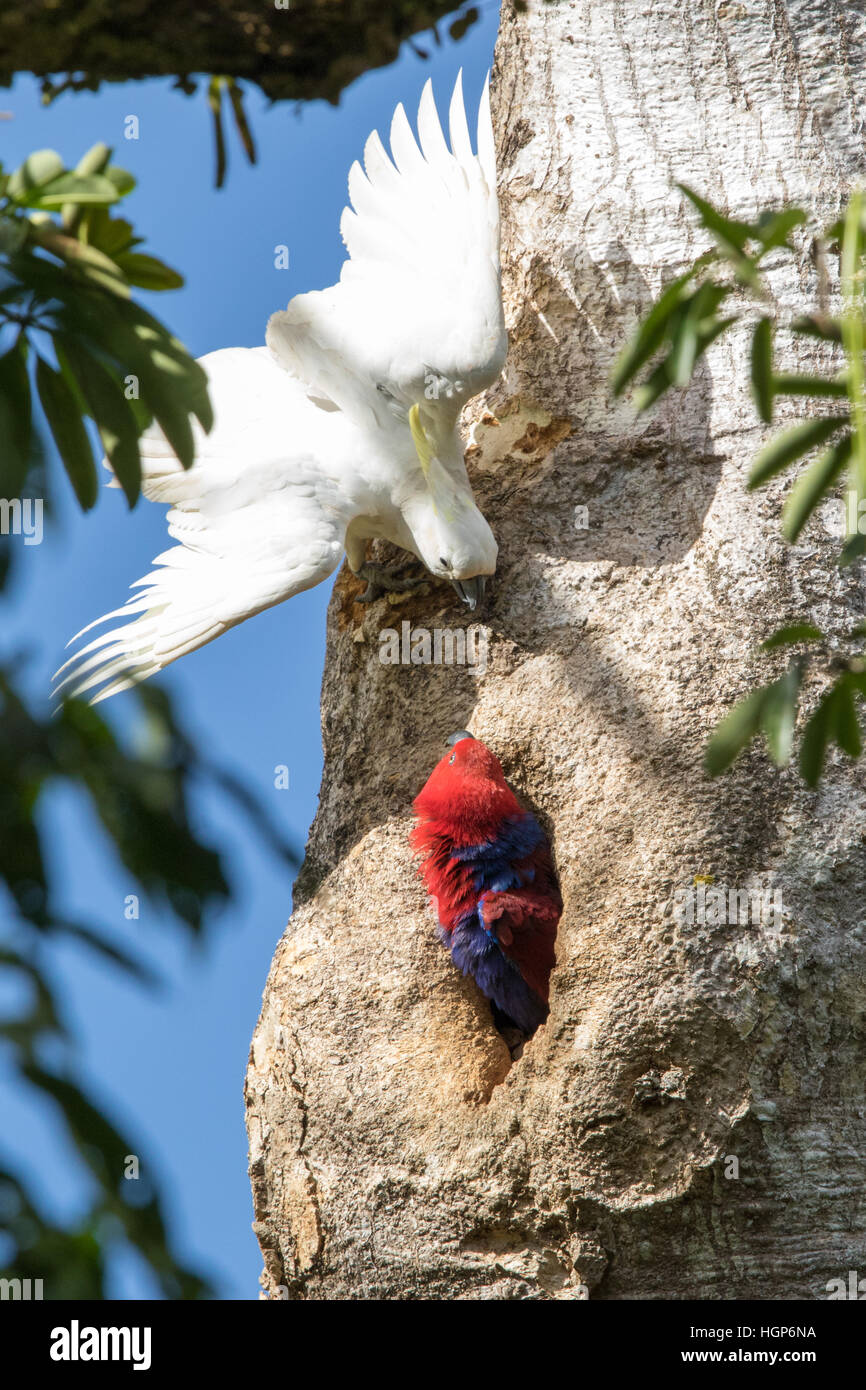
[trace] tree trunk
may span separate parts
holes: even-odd
[[[252,1049],[247,1091],[253,1191],[268,1296],[318,1299],[827,1298],[827,1281],[866,1264],[862,1191],[866,1068],[863,881],[866,833],[859,773],[833,757],[818,794],[755,750],[714,783],[700,767],[706,735],[733,700],[775,672],[756,644],[783,622],[808,616],[833,633],[865,605],[855,576],[834,567],[837,541],[815,521],[795,548],[781,542],[777,517],[784,484],[747,495],[744,478],[760,437],[747,388],[747,337],[719,340],[691,386],[645,417],[609,397],[610,364],[651,297],[705,245],[673,184],[679,178],[743,216],[773,202],[799,201],[829,215],[862,169],[866,26],[858,4],[812,0],[578,1],[505,14],[493,73],[510,353],[503,380],[475,413],[473,482],[501,545],[495,588],[485,612],[487,666],[382,665],[378,632],[387,627],[455,628],[464,621],[442,588],[394,608],[353,604],[357,586],[344,572],[331,603],[323,700],[325,778],[292,920],[275,956]],[[412,803],[453,729],[468,727],[500,756],[510,783],[550,829],[564,895],[550,1018],[514,1064],[473,981],[461,979],[438,942],[407,843]],[[814,269],[806,247],[794,268],[780,256],[773,289],[789,304],[814,296]],[[752,890],[751,914],[727,901],[719,923],[713,906],[730,890]]]

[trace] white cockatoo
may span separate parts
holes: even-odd
[[[341,231],[348,253],[336,286],[296,296],[268,322],[265,347],[220,349],[203,357],[216,421],[209,435],[197,428],[194,464],[184,471],[159,427],[151,425],[141,440],[144,496],[170,505],[167,531],[178,544],[157,557],[154,571],[133,584],[134,597],[72,638],[114,618],[133,619],[92,640],[58,671],[59,689],[97,702],[146,678],[253,615],[321,582],[335,570],[345,552],[352,571],[368,581],[367,599],[396,583],[381,567],[365,564],[366,542],[384,538],[418,557],[433,575],[449,580],[470,608],[475,608],[498,558],[496,540],[472,496],[456,422],[465,403],[495,381],[505,363],[506,343],[500,288],[498,204],[488,82],[479,109],[476,155],[472,148],[459,76],[449,106],[450,149],[444,138],[429,80],[420,99],[417,142],[401,104],[393,114],[390,159],[376,131],[348,175],[351,205],[342,212]]]

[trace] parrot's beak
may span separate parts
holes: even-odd
[[[486,577],[484,575],[462,580],[451,580],[453,587],[463,602],[467,604],[471,611],[474,611],[485,595]]]
[[[474,740],[474,735],[465,730],[460,730],[449,735],[445,741],[447,746],[452,747],[458,742],[465,739]]]

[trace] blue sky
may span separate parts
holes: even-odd
[[[200,828],[227,849],[236,900],[215,925],[203,951],[184,942],[156,907],[143,902],[139,921],[126,921],[122,905],[135,886],[107,850],[99,828],[76,797],[56,794],[47,810],[63,914],[98,924],[158,964],[168,983],[160,995],[149,995],[71,946],[57,950],[55,966],[93,1088],[156,1164],[169,1200],[172,1231],[181,1254],[211,1275],[221,1298],[257,1298],[260,1257],[252,1234],[242,1096],[246,1057],[273,951],[290,908],[291,880],[241,819],[210,792],[195,805]],[[139,186],[125,205],[146,247],[186,275],[183,291],[141,297],[198,355],[219,347],[260,345],[268,316],[297,293],[334,283],[344,255],[338,229],[349,167],[372,127],[386,135],[394,105],[403,100],[411,119],[428,75],[443,113],[459,66],[472,115],[492,56],[498,15],[492,3],[459,43],[419,35],[426,63],[406,45],[395,65],[359,78],[335,108],[325,103],[270,106],[255,90],[247,93],[247,110],[259,148],[259,166],[248,168],[232,129],[227,186],[214,191],[212,131],[203,92],[187,98],[164,81],[105,86],[99,93],[66,94],[45,109],[35,79],[25,75],[0,96],[0,107],[13,115],[0,126],[0,156],[8,169],[38,147],[56,148],[69,166],[100,139],[115,145],[115,161],[135,173]],[[329,583],[260,616],[179,663],[163,677],[185,726],[215,760],[239,773],[256,789],[283,830],[302,842],[315,812],[321,769],[319,706]],[[56,470],[59,521],[38,545],[22,547],[11,615],[3,613],[2,653],[28,649],[28,689],[41,699],[68,639],[88,621],[125,601],[127,588],[165,547],[164,509],[143,502],[130,515],[119,491],[104,491],[94,512],[82,518]],[[3,1141],[52,1211],[72,1215],[83,1201],[78,1163],[65,1147],[50,1110],[35,1107],[0,1070]],[[147,1274],[131,1256],[112,1268],[112,1294],[121,1298],[156,1296]],[[290,767],[290,789],[274,789],[275,765]],[[274,267],[274,247],[289,246],[289,270]],[[139,140],[124,140],[125,119],[138,116]],[[123,696],[100,708],[123,720]]]

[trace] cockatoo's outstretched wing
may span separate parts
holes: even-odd
[[[321,437],[341,428],[333,416],[311,406],[299,384],[291,384],[266,348],[221,350],[202,359],[209,376],[216,417],[211,434],[198,433],[195,464],[185,472],[159,429],[152,426],[141,440],[144,492],[149,499],[170,503],[169,533],[179,544],[157,557],[154,571],[131,586],[138,591],[125,606],[88,625],[72,642],[110,619],[134,619],[90,641],[59,670],[57,690],[76,696],[106,683],[91,699],[93,704],[150,676],[186,653],[209,642],[235,624],[323,580],[337,567],[343,551],[344,530],[339,523],[339,499],[330,495],[336,489],[304,445],[307,432],[316,440],[318,454],[335,441]]]
[[[477,154],[472,151],[459,77],[450,104],[450,149],[441,130],[429,81],[424,88],[418,115],[419,146],[399,105],[391,126],[392,163],[374,132],[348,180],[353,207],[344,211],[340,227],[349,253],[336,286],[297,297],[269,323],[266,349],[228,349],[205,357],[216,421],[209,436],[197,429],[195,463],[185,473],[159,429],[149,429],[141,443],[144,496],[170,504],[169,533],[179,544],[160,555],[127,604],[89,627],[118,618],[122,623],[90,641],[58,671],[59,690],[100,700],[145,678],[252,615],[320,582],[337,568],[353,518],[379,518],[370,533],[409,544],[433,572],[465,585],[495,568],[496,542],[471,497],[461,455],[454,457],[454,424],[464,403],[497,379],[506,351],[499,273],[499,222],[488,88],[484,92],[478,119]],[[406,491],[413,441],[424,474],[417,496]],[[377,480],[368,490],[362,465],[367,452],[376,460]]]
[[[450,104],[450,149],[443,136],[429,80],[423,90],[418,116],[419,148],[401,104],[393,116],[390,138],[393,163],[375,131],[366,142],[363,168],[356,161],[349,175],[350,207],[342,214],[341,231],[349,253],[338,284],[326,290],[299,295],[269,321],[267,341],[284,367],[307,383],[312,396],[331,401],[362,423],[382,422],[385,409],[405,420],[412,406],[423,402],[427,416],[440,414],[451,426],[464,403],[497,379],[506,351],[499,272],[499,219],[488,83],[484,90],[478,119],[477,154],[473,154],[464,106],[460,76]]]

